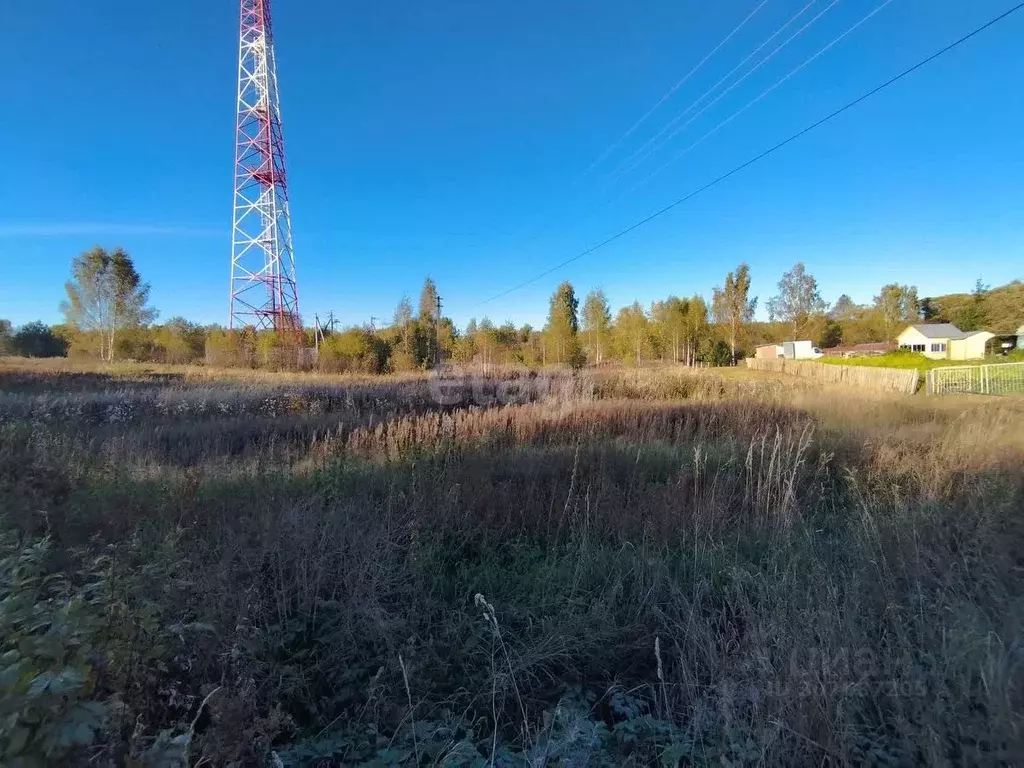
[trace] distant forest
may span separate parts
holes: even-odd
[[[324,371],[374,373],[428,369],[442,363],[539,366],[549,364],[574,365],[660,361],[725,366],[751,353],[756,345],[808,338],[823,348],[892,340],[910,322],[952,322],[963,330],[987,330],[1008,335],[1024,324],[1024,281],[991,288],[978,280],[971,292],[921,297],[915,285],[883,285],[870,304],[857,304],[846,294],[825,302],[813,277],[800,262],[779,279],[777,293],[764,302],[770,321],[755,321],[760,298],[750,295],[751,271],[744,263],[728,274],[710,297],[671,295],[646,307],[638,302],[613,310],[601,288],[592,290],[581,298],[574,285],[563,281],[551,296],[546,324],[539,328],[480,317],[459,330],[450,318],[437,315],[438,286],[428,276],[415,304],[403,296],[387,324],[340,328],[306,328],[294,334],[199,325],[179,316],[158,324],[158,311],[149,305],[149,291],[126,251],[95,248],[74,259],[62,309],[66,322],[52,327],[37,321],[18,328],[0,318],[0,354],[36,357],[68,356],[85,359],[276,368],[315,368]],[[303,351],[316,347],[317,356]]]

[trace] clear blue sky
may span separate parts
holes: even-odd
[[[1024,11],[837,120],[643,229],[521,291],[485,305],[479,302],[548,268],[756,154],[1014,4],[1013,0],[895,0],[846,39],[649,182],[634,190],[637,181],[739,109],[878,5],[882,0],[842,0],[771,61],[702,115],[639,172],[609,184],[612,169],[805,5],[805,0],[773,0],[605,162],[585,176],[588,167],[756,6],[758,0],[544,0],[339,3],[325,0],[275,0],[275,28],[290,179],[301,308],[306,317],[333,309],[346,324],[389,315],[404,291],[415,297],[426,273],[434,277],[457,324],[473,316],[540,324],[557,281],[569,278],[581,293],[603,285],[614,305],[710,291],[738,261],[750,262],[761,302],[772,294],[781,272],[803,259],[830,301],[845,292],[865,302],[887,281],[917,284],[923,295],[970,289],[978,276],[995,285],[1024,274]],[[57,321],[70,259],[93,244],[129,248],[164,319],[179,314],[201,322],[227,321],[238,10],[233,0],[183,0],[174,4],[113,0],[74,5],[63,0],[0,3],[0,70],[4,73],[0,176],[0,318]],[[818,0],[806,21],[831,0]],[[787,31],[750,63],[786,39]]]

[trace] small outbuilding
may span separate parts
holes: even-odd
[[[954,339],[949,342],[948,357],[951,360],[967,360],[980,359],[986,356],[987,342],[996,335],[987,331],[977,331],[979,332],[968,333],[963,339]]]
[[[783,357],[783,346],[776,344],[767,344],[763,345],[757,346],[755,350],[755,359],[775,359]]]

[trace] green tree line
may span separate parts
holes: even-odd
[[[745,263],[728,272],[713,292],[710,304],[701,296],[670,295],[647,306],[636,301],[615,311],[602,288],[591,290],[581,299],[572,283],[562,282],[551,295],[546,322],[541,328],[474,317],[461,329],[439,312],[438,287],[430,277],[424,281],[415,308],[408,294],[400,299],[389,324],[383,327],[305,328],[298,335],[196,324],[178,316],[156,324],[157,313],[149,304],[149,285],[144,283],[127,251],[95,248],[74,259],[61,310],[66,322],[51,327],[36,321],[15,329],[9,321],[0,320],[0,354],[33,357],[69,356],[107,361],[117,360],[262,368],[314,368],[329,372],[384,373],[427,369],[450,362],[488,367],[498,365],[602,365],[613,361],[635,365],[656,361],[696,365],[726,365],[752,353],[756,345],[808,338],[825,347],[892,340],[906,324],[919,321],[952,322],[965,330],[986,329],[1009,334],[1024,323],[1024,283],[1018,281],[993,289],[978,281],[971,293],[920,298],[915,285],[885,284],[869,304],[858,304],[845,294],[829,305],[822,297],[815,277],[799,262],[779,279],[777,293],[765,302],[770,320],[754,320],[759,298],[751,295],[751,270]]]

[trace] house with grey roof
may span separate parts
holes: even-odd
[[[920,353],[931,359],[967,360],[984,358],[986,353],[986,344],[995,335],[987,331],[964,332],[951,323],[936,323],[932,324],[917,324],[909,326],[897,336],[898,348]]]

